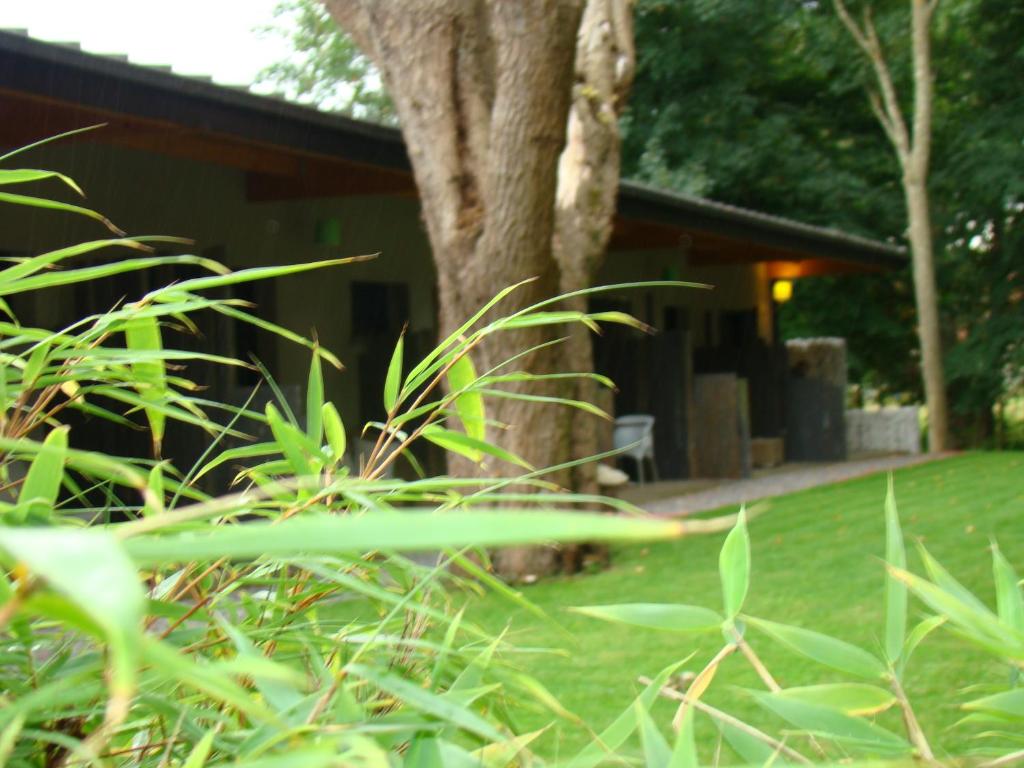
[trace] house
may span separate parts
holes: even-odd
[[[238,296],[256,302],[263,316],[302,333],[313,332],[343,359],[349,371],[328,379],[328,390],[350,425],[377,416],[383,373],[399,329],[408,320],[411,350],[430,348],[436,329],[435,278],[409,163],[398,131],[155,68],[133,65],[123,58],[88,54],[75,46],[41,42],[15,32],[0,32],[0,146],[15,147],[74,128],[105,122],[106,127],[33,151],[30,164],[68,173],[86,189],[90,204],[133,233],[175,234],[195,239],[196,250],[236,268],[380,252],[375,261],[241,288]],[[610,251],[598,281],[607,283],[667,278],[711,283],[714,291],[639,290],[601,299],[662,329],[660,335],[640,340],[623,331],[608,334],[595,346],[596,365],[619,383],[616,412],[652,412],[658,419],[657,450],[662,477],[728,473],[736,462],[713,455],[714,434],[779,438],[785,429],[783,406],[784,358],[775,336],[773,282],[805,276],[882,270],[900,265],[906,257],[899,247],[626,181],[622,184]],[[50,213],[29,216],[0,209],[0,253],[29,253],[100,235],[88,223]],[[214,351],[257,356],[278,374],[286,391],[298,391],[309,364],[303,350],[244,329],[217,326],[204,329],[206,342]],[[41,322],[58,323],[144,288],[145,275],[133,277],[138,283],[100,284],[23,308]],[[218,395],[230,397],[253,384],[248,371],[208,383]],[[708,384],[702,374],[725,376]]]

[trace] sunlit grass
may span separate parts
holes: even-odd
[[[716,560],[724,534],[653,545],[623,547],[614,552],[613,567],[601,573],[547,581],[523,590],[525,596],[552,616],[548,624],[493,596],[470,605],[469,616],[494,631],[509,625],[512,639],[523,645],[552,647],[560,654],[523,656],[518,663],[545,683],[565,706],[599,731],[627,706],[638,691],[637,676],[650,675],[694,650],[697,654],[687,667],[696,670],[720,647],[720,637],[693,638],[610,625],[567,612],[572,605],[641,601],[690,603],[716,608],[721,604]],[[746,611],[752,615],[813,628],[878,650],[882,629],[882,576],[884,474],[774,498],[765,513],[751,523],[753,584]],[[896,472],[897,498],[913,569],[919,565],[913,542],[919,540],[965,584],[993,603],[989,541],[994,536],[1011,562],[1024,571],[1024,453],[974,453]],[[954,725],[960,717],[961,688],[981,681],[1006,682],[1006,669],[942,632],[928,640],[911,663],[907,690],[937,748],[963,752],[972,731]],[[770,723],[737,688],[761,686],[740,657],[729,658],[706,697],[708,701],[743,718]],[[750,640],[783,686],[835,680],[838,676],[793,657],[756,634]],[[568,756],[588,740],[585,731],[564,722],[552,729],[541,747],[549,756]],[[717,730],[706,720],[698,724],[704,749],[710,754],[717,740]],[[523,711],[521,726],[528,731],[551,720],[549,713]],[[911,603],[911,619],[925,614],[920,604]],[[660,711],[664,723],[670,718],[671,705],[664,703]]]

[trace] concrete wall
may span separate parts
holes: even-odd
[[[916,454],[921,453],[921,434],[918,405],[874,410],[855,409],[845,411],[847,449],[850,454],[869,452],[898,452]]]

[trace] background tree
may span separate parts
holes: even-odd
[[[623,166],[627,176],[769,212],[882,239],[902,238],[906,225],[900,185],[892,170],[892,155],[863,96],[863,80],[872,74],[828,4],[769,0],[755,8],[744,2],[693,3],[682,0],[640,0],[636,8],[637,75],[624,125]],[[957,438],[964,445],[986,441],[993,406],[1020,394],[1021,280],[1019,234],[1021,137],[1024,118],[1024,9],[1006,0],[967,0],[939,7],[934,29],[936,69],[946,75],[937,80],[932,187],[946,366]],[[851,380],[882,396],[915,401],[921,394],[910,269],[885,274],[802,279],[792,300],[779,310],[783,336],[834,335],[847,337]],[[912,89],[903,1],[876,4],[875,26],[891,54],[891,73],[900,93]],[[978,233],[997,230],[1010,233],[994,240]],[[740,45],[743,57],[722,53]]]
[[[910,0],[910,31],[914,92],[912,125],[908,126],[882,44],[872,19],[870,5],[865,9],[862,23],[858,23],[851,16],[843,0],[834,0],[834,6],[844,25],[870,63],[877,83],[877,89],[868,89],[872,110],[893,146],[900,166],[907,213],[924,388],[928,414],[930,452],[940,452],[950,447],[948,407],[942,349],[931,216],[928,193],[928,177],[931,154],[933,102],[934,89],[931,50],[931,26],[938,0]]]
[[[395,124],[394,106],[382,88],[379,74],[371,62],[357,47],[350,37],[342,33],[321,4],[315,0],[281,0],[274,10],[275,24],[261,32],[286,37],[295,53],[289,59],[271,64],[259,74],[258,83],[275,87],[297,100],[309,102],[321,108],[340,112],[352,117],[387,124]]]

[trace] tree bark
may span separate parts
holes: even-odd
[[[471,0],[323,0],[331,15],[375,64],[394,103],[413,168],[438,275],[440,330],[446,336],[502,288],[527,278],[537,278],[512,296],[515,304],[499,308],[504,311],[589,285],[609,236],[619,172],[617,118],[632,72],[632,40],[627,0],[591,0],[581,34],[582,0],[531,0],[527,3]],[[487,415],[508,429],[489,428],[489,438],[541,468],[593,452],[593,430],[566,409],[498,397],[492,400]],[[582,328],[573,330],[568,350],[545,347],[519,362],[522,367],[537,372],[592,369],[589,337]],[[484,372],[516,353],[552,341],[554,330],[533,328],[509,333],[478,349],[476,364]],[[550,573],[559,563],[554,549],[529,548],[495,553],[495,570],[514,578]],[[592,473],[573,478],[587,491],[595,487]],[[554,388],[542,394],[566,394]]]
[[[833,0],[837,14],[871,64],[878,84],[879,93],[870,92],[872,108],[894,148],[902,173],[902,182],[908,215],[908,227],[918,319],[918,335],[921,352],[921,366],[929,424],[929,451],[935,453],[949,449],[949,413],[944,370],[934,262],[934,250],[927,189],[927,181],[930,158],[934,82],[931,66],[931,22],[938,0],[910,0],[912,57],[914,88],[914,109],[912,131],[908,130],[880,41],[868,10],[861,25],[852,19],[843,0]]]

